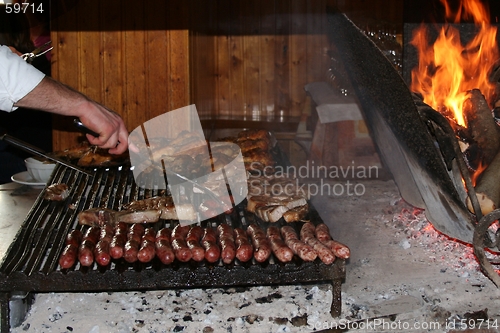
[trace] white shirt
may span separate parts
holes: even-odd
[[[10,112],[18,108],[13,105],[34,89],[42,80],[45,76],[43,73],[31,65],[26,63],[23,59],[14,53],[6,46],[0,45],[0,110]]]

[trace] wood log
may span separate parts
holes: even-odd
[[[475,188],[476,193],[481,209],[482,214],[485,215],[498,208],[500,208],[500,152],[497,152],[494,157],[493,161],[488,166],[481,175]],[[466,203],[469,211],[474,212],[469,196]]]
[[[485,98],[477,88],[470,91],[470,97],[464,104],[464,113],[466,120],[467,126],[470,130],[473,140],[476,141],[479,148],[482,153],[482,165],[489,165],[495,157],[500,148],[500,128],[496,124],[491,110]]]

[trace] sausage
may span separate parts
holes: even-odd
[[[221,258],[224,264],[230,264],[234,259],[236,255],[236,246],[234,241],[234,237],[233,230],[228,224],[224,223],[217,226],[217,231],[218,241],[221,248]]]
[[[140,248],[137,255],[137,259],[141,262],[146,263],[151,261],[155,256],[155,247],[156,233],[153,228],[147,228],[144,233],[141,243]]]
[[[158,231],[156,235],[156,239],[155,240],[157,241],[161,239],[165,239],[168,240],[169,244],[171,241],[171,236],[172,230],[169,228],[166,227],[159,230]]]
[[[92,265],[94,260],[94,255],[93,253],[96,245],[99,239],[100,233],[100,227],[89,227],[86,231],[83,237],[80,245],[78,251],[78,259],[81,265],[87,267]]]
[[[111,225],[106,225],[101,227],[100,231],[99,240],[94,250],[94,258],[97,263],[101,266],[105,266],[109,265],[111,261],[110,250],[110,243],[114,235],[114,229]]]
[[[175,259],[175,254],[172,248],[171,243],[171,236],[172,230],[169,228],[163,228],[158,231],[156,235],[155,246],[156,254],[157,256],[163,264],[168,264],[172,263]]]
[[[315,235],[317,239],[321,242],[323,242],[332,239],[330,235],[330,233],[329,229],[327,225],[323,223],[319,224],[315,227]]]
[[[250,260],[253,256],[253,247],[247,236],[246,232],[243,229],[239,228],[235,228],[234,230],[235,240],[235,244],[237,247],[236,254],[236,258],[242,262],[246,262]]]
[[[127,240],[133,240],[137,242],[139,244],[145,231],[145,227],[141,224],[137,223],[135,223],[129,228],[127,236]]]
[[[343,259],[348,259],[350,256],[350,251],[349,247],[341,243],[331,239],[324,242],[322,243],[325,245],[331,250],[336,257]]]
[[[212,228],[208,227],[206,228],[205,228],[201,243],[201,244],[205,250],[205,259],[210,263],[214,263],[219,259],[221,252],[220,254],[220,249],[218,245],[217,244],[217,239],[215,231]]]
[[[271,253],[271,245],[264,232],[259,226],[255,224],[250,224],[247,229],[247,233],[251,238],[254,249],[254,257],[257,262],[262,262],[266,261],[269,257]]]
[[[82,239],[82,243],[84,240],[88,240],[94,243],[94,245],[97,244],[98,241],[100,236],[100,228],[98,227],[89,227],[84,234]]]
[[[293,257],[293,253],[291,249],[286,245],[282,238],[280,234],[280,230],[275,226],[269,226],[266,233],[271,244],[271,248],[274,254],[278,259],[279,261],[283,262],[287,262],[291,261]]]
[[[123,257],[127,262],[132,263],[136,262],[138,258],[137,257],[140,245],[140,243],[134,239],[129,239],[125,244],[124,248]]]
[[[94,260],[93,250],[94,250],[96,244],[89,239],[84,239],[80,245],[78,249],[78,259],[81,265],[87,267],[92,265]]]
[[[65,244],[67,245],[72,244],[78,247],[82,241],[83,235],[81,231],[77,229],[74,229],[69,232],[66,238]]]
[[[128,225],[123,222],[119,222],[115,227],[115,233],[110,244],[110,256],[114,259],[119,259],[123,257],[124,247],[127,240]]]
[[[315,230],[316,238],[331,250],[334,255],[342,259],[348,259],[350,256],[350,249],[345,245],[332,239],[329,228],[326,224],[322,223],[322,224],[317,225]]]
[[[315,237],[315,228],[313,224],[307,221],[302,227],[300,233],[300,237],[302,241],[303,241],[312,247],[324,264],[329,264],[333,263],[335,259],[335,255],[324,245]]]
[[[166,265],[170,264],[174,261],[175,257],[175,254],[169,241],[165,239],[159,239],[155,241],[155,247],[156,255],[162,263]]]
[[[113,227],[109,225],[104,225],[106,226],[101,227],[100,233],[99,240],[105,240],[109,243],[111,242],[114,235],[114,229]]]
[[[71,268],[75,263],[77,258],[79,246],[72,243],[68,244],[66,244],[59,259],[59,265],[64,269]]]
[[[200,244],[200,240],[204,232],[202,226],[192,226],[186,236],[186,243],[190,250],[192,255],[192,259],[199,262],[203,260],[205,256],[205,252],[204,248]]]
[[[110,242],[105,238],[103,239],[99,240],[94,250],[94,257],[96,262],[101,266],[105,266],[109,265],[111,261],[111,257],[109,252],[110,248]]]
[[[167,265],[173,262],[175,258],[175,254],[172,248],[171,243],[171,228],[162,228],[157,232],[155,244],[156,255],[162,263]]]
[[[294,229],[290,226],[283,226],[280,230],[286,245],[297,255],[304,261],[313,261],[317,258],[317,254],[311,246],[298,239],[298,236]]]
[[[132,263],[137,261],[137,257],[141,242],[145,229],[142,224],[135,223],[129,228],[127,235],[127,242],[125,243],[123,257],[127,262]]]
[[[187,244],[185,239],[190,228],[189,226],[182,226],[179,224],[174,227],[172,231],[171,242],[172,248],[174,252],[177,259],[182,262],[188,262],[192,257],[192,253]]]
[[[75,264],[78,254],[78,249],[82,240],[83,236],[82,232],[78,229],[74,229],[67,234],[65,242],[65,246],[60,256],[59,261],[59,265],[64,269],[71,268]]]

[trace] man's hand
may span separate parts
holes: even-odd
[[[99,134],[99,138],[89,134],[86,135],[89,142],[101,148],[109,148],[109,153],[116,154],[120,154],[126,151],[128,146],[128,132],[122,119],[119,115],[99,104],[91,101],[89,101],[78,107],[82,109],[77,111],[81,114],[79,117],[82,122],[86,127]]]
[[[91,144],[95,145],[101,148],[109,148],[109,153],[116,154],[121,154],[127,150],[128,142],[128,132],[122,118],[116,113],[110,110],[77,91],[63,84],[46,76],[32,91],[17,102],[14,106],[36,109],[67,116],[73,116],[78,117],[87,128],[99,134],[99,137],[95,137],[87,133],[87,138]]]

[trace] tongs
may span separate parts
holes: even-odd
[[[26,61],[26,62],[31,64],[36,58],[45,54],[53,49],[53,46],[48,47],[51,43],[51,41],[48,41],[42,45],[31,52],[25,53],[21,55],[21,58]]]
[[[56,156],[51,156],[53,155],[48,154],[41,149],[23,141],[13,137],[7,134],[2,134],[4,135],[0,135],[0,139],[27,152],[63,165],[92,177],[93,177],[93,173],[86,170],[70,163]]]

